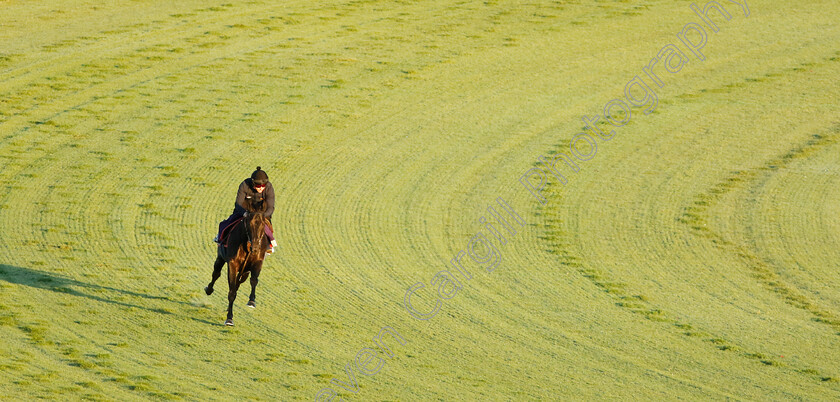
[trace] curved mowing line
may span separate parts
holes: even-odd
[[[101,97],[102,95],[91,98],[85,99],[85,102],[76,104],[71,107],[65,108],[59,112],[52,116],[47,117],[40,121],[46,121],[57,116],[62,113],[71,110],[76,109]],[[150,82],[160,78],[166,75],[159,75],[157,76],[140,82],[132,81],[130,77],[128,81],[131,85],[127,88],[133,88],[137,86],[141,83]],[[15,170],[7,169],[12,171],[11,172],[7,171],[6,174],[12,173],[13,175],[9,177],[11,181],[15,181],[18,179],[18,175],[14,175],[15,174]],[[38,164],[45,158],[40,158],[33,161],[30,161],[29,165]],[[125,90],[123,89],[117,89],[117,91],[111,93],[104,97],[112,97],[115,93]],[[68,138],[63,138],[65,143],[73,140]],[[237,48],[237,52],[242,52],[243,50]],[[165,71],[166,74],[171,74],[171,71]],[[186,68],[194,67],[196,65],[191,65]],[[30,127],[25,125],[24,130]],[[61,147],[67,144],[62,144],[58,146]],[[106,81],[105,84],[109,83],[112,81]],[[19,166],[18,168],[23,168],[23,166]],[[177,70],[176,72],[184,70]],[[211,60],[217,60],[217,58]]]
[[[544,232],[537,238],[546,243],[548,252],[557,255],[560,264],[573,269],[614,300],[616,306],[651,321],[669,325],[668,330],[696,340],[722,351],[734,352],[741,357],[784,369],[790,369],[797,373],[826,382],[838,382],[838,376],[830,376],[811,368],[792,366],[774,359],[763,353],[748,350],[732,341],[711,333],[688,322],[677,318],[673,314],[658,307],[646,296],[630,289],[626,283],[611,278],[607,272],[583,262],[580,257],[570,252],[568,239],[572,236],[562,230],[559,214],[551,208],[538,205],[536,215],[544,221],[541,225],[533,224]],[[708,210],[714,201],[740,183],[755,179],[762,173],[768,176],[794,159],[806,157],[823,146],[835,143],[840,139],[840,126],[836,126],[827,136],[817,135],[803,146],[796,147],[781,157],[775,158],[753,172],[737,172],[707,192],[700,195],[693,205],[686,208],[686,213],[679,220],[690,226],[694,234],[711,239],[718,247],[753,262],[751,268],[766,287],[785,298],[787,302],[812,313],[815,321],[840,329],[840,321],[832,313],[821,308],[800,294],[796,289],[781,282],[779,275],[771,270],[769,266],[756,257],[745,247],[733,244],[704,226]],[[559,206],[562,193],[555,182],[550,182],[546,192],[551,200],[544,205]]]
[[[827,134],[813,134],[812,139],[791,149],[787,152],[766,162],[760,167],[746,171],[732,171],[729,176],[708,190],[697,195],[692,205],[684,207],[685,211],[678,221],[688,226],[694,235],[711,240],[717,248],[737,256],[745,262],[752,272],[752,276],[768,290],[789,304],[813,315],[812,320],[830,327],[840,336],[840,316],[816,303],[793,285],[786,283],[780,274],[767,261],[757,254],[757,250],[744,244],[726,238],[721,234],[710,228],[709,221],[711,211],[725,194],[736,189],[749,192],[762,186],[774,175],[794,161],[807,158],[827,146],[833,145],[840,141],[840,124],[830,129]]]

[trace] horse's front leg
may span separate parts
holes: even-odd
[[[225,325],[233,326],[233,304],[235,300],[239,284],[237,276],[239,270],[243,268],[241,263],[237,262],[236,264],[228,264],[228,272],[229,292],[228,297],[229,303],[226,322],[225,320]]]
[[[252,269],[252,273],[250,281],[251,287],[251,292],[249,297],[249,301],[247,305],[250,307],[255,308],[255,289],[258,283],[259,279],[258,279],[261,271],[262,261],[258,261]]]
[[[221,275],[221,270],[225,263],[224,259],[218,256],[214,264],[214,269],[212,275],[211,281],[208,286],[204,288],[207,295],[211,295],[214,290],[214,285],[216,281]]]

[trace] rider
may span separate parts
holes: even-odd
[[[258,166],[256,170],[252,173],[251,177],[246,179],[239,185],[234,210],[230,217],[219,224],[219,231],[213,241],[219,243],[222,230],[237,219],[243,216],[246,212],[246,199],[251,198],[258,200],[264,200],[266,208],[264,215],[270,222],[274,207],[275,196],[273,187],[266,173]],[[265,225],[266,233],[270,240],[270,248],[266,254],[271,254],[274,250],[276,243],[273,234],[269,225]]]

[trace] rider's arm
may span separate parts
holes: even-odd
[[[244,210],[248,211],[248,204],[246,204],[246,197],[248,185],[244,180],[240,185],[237,194],[236,200],[236,204]]]
[[[264,191],[265,202],[266,208],[264,215],[267,217],[271,217],[274,211],[275,207],[275,195],[273,185],[269,182],[266,187]]]

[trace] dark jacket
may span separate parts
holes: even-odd
[[[234,212],[234,214],[241,214],[248,210],[246,208],[247,197],[252,197],[258,199],[264,199],[266,208],[264,215],[266,218],[271,219],[275,205],[275,195],[273,185],[269,182],[266,183],[266,187],[262,193],[258,193],[253,187],[253,182],[251,178],[246,178],[240,185],[237,194]]]

